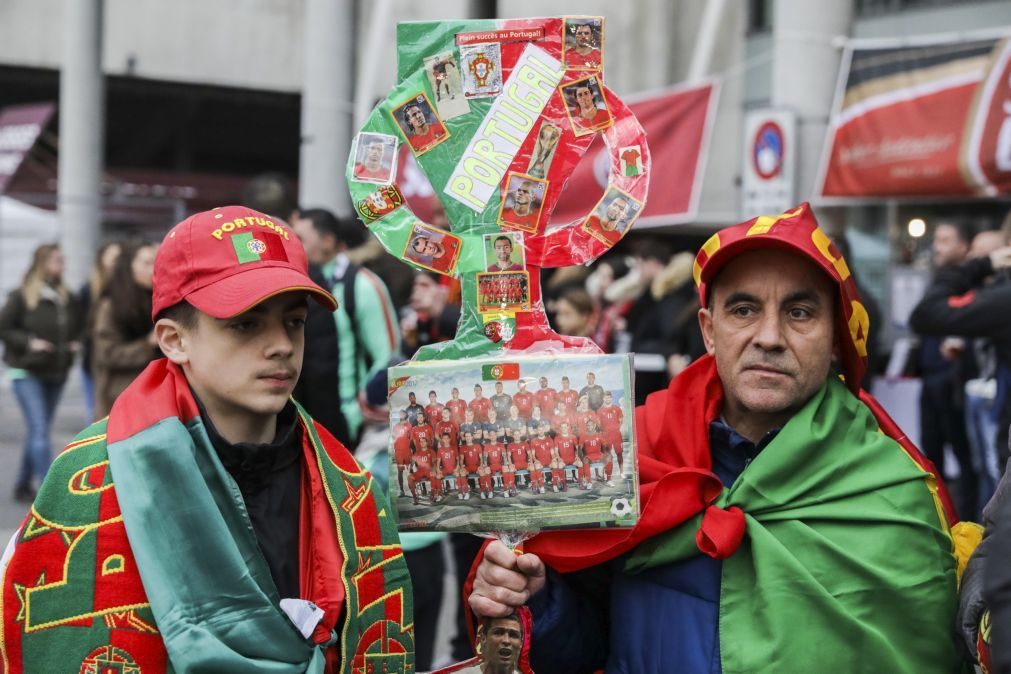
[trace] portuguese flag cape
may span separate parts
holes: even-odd
[[[4,623],[0,643],[4,672],[67,672],[143,674],[178,671],[302,673],[365,672],[367,667],[413,673],[413,625],[409,577],[386,498],[344,448],[298,407],[303,443],[299,565],[301,595],[324,611],[322,620],[307,639],[280,609],[278,594],[258,547],[238,488],[222,466],[210,442],[187,382],[178,367],[163,359],[153,362],[117,401],[110,416],[87,429],[57,457],[19,533],[3,575],[1,609]]]
[[[723,485],[710,469],[709,425],[721,408],[722,390],[713,359],[706,356],[679,375],[667,391],[651,395],[637,413],[643,505],[640,521],[632,531],[542,533],[524,546],[561,572],[578,570],[631,551],[625,570],[630,573],[704,554],[723,560],[719,622],[721,657],[723,672],[781,671],[900,672],[955,671],[958,662],[951,629],[957,605],[956,563],[944,495],[929,463],[904,439],[871,398],[858,399],[834,376],[780,431],[732,485]]]

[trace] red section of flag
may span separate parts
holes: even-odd
[[[646,132],[651,160],[652,178],[644,212],[636,222],[635,227],[678,223],[690,220],[696,215],[698,187],[701,183],[704,154],[707,150],[707,119],[715,110],[717,94],[714,84],[683,88],[627,103]],[[598,139],[579,162],[560,197],[551,218],[551,223],[563,223],[586,217],[590,206],[598,201],[607,183],[607,171],[611,165],[610,158],[602,155],[607,149]],[[616,155],[620,148],[612,148]]]
[[[270,260],[275,261],[288,262],[288,258],[285,252],[283,243],[280,236],[274,232],[257,228],[258,231],[254,231],[254,238],[263,242],[266,246],[266,250],[260,253],[260,257],[261,261]]]

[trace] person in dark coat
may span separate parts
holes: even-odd
[[[36,482],[41,483],[52,460],[50,435],[53,417],[69,370],[79,346],[82,318],[78,303],[63,283],[64,257],[58,246],[47,244],[36,248],[31,265],[20,286],[11,292],[0,314],[0,339],[5,345],[4,359],[9,368],[8,374],[24,418],[26,436],[19,472],[15,483],[14,498],[22,502],[31,502],[35,497]]]

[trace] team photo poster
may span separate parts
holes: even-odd
[[[401,531],[520,532],[573,528],[634,526],[639,511],[636,448],[632,421],[634,399],[630,354],[612,355],[566,355],[410,363],[390,368],[391,449],[390,498],[396,503]]]

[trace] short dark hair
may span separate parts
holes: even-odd
[[[493,245],[501,240],[507,241],[510,245],[510,247],[513,247],[513,241],[511,237],[505,235],[501,235],[494,238]]]
[[[198,310],[187,301],[183,300],[175,304],[160,311],[155,318],[155,322],[164,318],[171,320],[179,324],[185,328],[191,330],[197,325],[197,314]]]
[[[634,242],[632,246],[632,253],[633,257],[645,260],[654,260],[666,265],[673,255],[673,249],[667,242],[655,237],[644,237]]]
[[[364,229],[354,220],[350,218],[337,217],[333,212],[323,208],[309,208],[299,212],[300,217],[311,222],[314,229],[321,235],[332,235],[337,242],[345,245],[350,248],[358,247],[365,241]]]
[[[293,184],[287,177],[280,173],[272,172],[254,176],[244,187],[241,199],[243,205],[271,216],[287,220],[297,208],[297,198]]]
[[[413,102],[405,105],[402,111],[402,117],[405,123],[408,127],[408,129],[412,129],[412,126],[409,120],[408,111],[412,108],[417,108],[425,118],[426,122],[428,121],[428,117],[420,103]]]
[[[976,233],[974,228],[966,222],[947,220],[943,220],[935,226],[935,232],[938,227],[948,226],[954,229],[960,241],[969,246]]]

